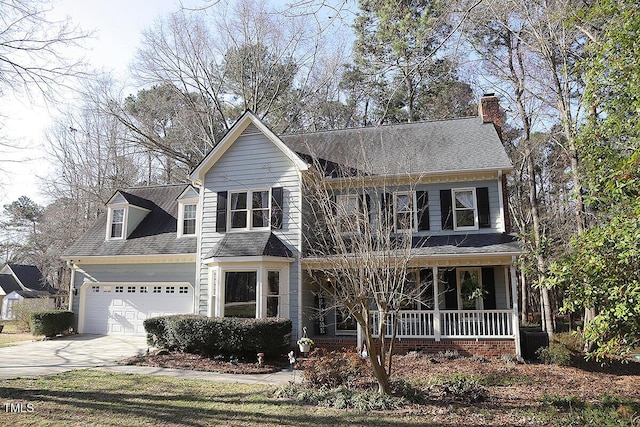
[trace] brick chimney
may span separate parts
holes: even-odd
[[[479,111],[479,115],[482,119],[484,123],[493,123],[500,138],[502,139],[502,124],[503,117],[497,96],[493,93],[486,93],[480,100],[478,107]]]

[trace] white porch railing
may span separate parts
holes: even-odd
[[[445,310],[439,311],[439,319],[436,319],[434,311],[414,310],[416,311],[399,311],[396,338],[514,338],[513,310]],[[389,314],[386,324],[386,336],[391,338],[394,314]],[[379,315],[374,312],[372,325],[374,334],[378,331]]]
[[[435,337],[434,315],[434,311],[418,311],[400,311],[398,314],[398,330],[396,336],[399,338],[412,338]],[[386,336],[390,337],[393,331],[392,329],[394,314],[390,314],[385,326],[386,330]],[[379,316],[376,312],[373,317],[372,327],[375,334],[377,334],[379,323]]]

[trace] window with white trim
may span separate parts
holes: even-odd
[[[197,204],[191,204],[181,203],[180,206],[182,211],[181,226],[181,234],[187,236],[191,236],[196,234],[197,207]]]
[[[124,224],[125,208],[116,208],[111,210],[110,221],[110,233],[109,235],[110,239],[122,239],[124,236]]]
[[[224,317],[256,318],[257,308],[257,271],[226,271],[224,274],[224,294],[225,298],[224,303]]]
[[[394,194],[394,207],[395,219],[394,223],[395,231],[412,231],[415,227],[415,218],[416,214],[415,207],[415,193],[411,192],[399,192]]]
[[[279,304],[280,282],[280,271],[268,271],[267,276],[267,283],[268,286],[267,291],[267,317],[279,317]]]
[[[358,229],[359,195],[351,194],[341,194],[336,196],[336,219],[338,230],[341,232],[353,232]]]
[[[263,229],[270,227],[270,190],[252,190],[241,192],[230,192],[228,200],[229,226],[229,230],[240,230]]]
[[[454,230],[478,230],[478,214],[477,210],[475,188],[467,188],[465,189],[452,189],[453,213],[453,220]]]
[[[459,297],[459,306],[464,310],[479,310],[483,309],[483,298],[485,292],[482,286],[481,268],[457,268],[457,274]]]
[[[350,335],[356,333],[357,329],[357,322],[346,307],[340,305],[335,308],[336,330],[336,334],[348,334]]]

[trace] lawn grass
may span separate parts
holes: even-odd
[[[16,342],[25,341],[31,341],[40,337],[34,337],[31,333],[27,331],[23,331],[18,328],[18,322],[12,321],[3,321],[4,328],[0,334],[0,347],[3,347],[15,344]]]
[[[24,378],[3,381],[0,385],[0,426],[258,426],[391,426],[471,426],[520,425],[617,427],[622,426],[636,427],[640,410],[640,402],[631,398],[603,396],[596,402],[587,402],[578,397],[567,395],[545,395],[540,402],[532,401],[528,406],[512,407],[508,401],[494,400],[472,404],[450,404],[438,402],[386,412],[375,411],[363,412],[307,406],[273,398],[274,386],[235,384],[157,376],[114,373],[87,369],[29,379]]]
[[[152,376],[109,373],[96,370],[81,370],[31,379],[19,379],[4,381],[0,387],[0,401],[2,405],[12,404],[23,409],[22,413],[7,413],[4,406],[0,407],[0,425],[23,426],[46,426],[53,425],[76,426],[170,426],[177,425],[200,426],[308,426],[331,425],[410,426],[425,425],[424,418],[408,415],[400,418],[396,415],[373,414],[308,407],[271,398],[274,386],[230,384]]]

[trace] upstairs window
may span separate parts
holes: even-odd
[[[187,235],[191,236],[196,234],[197,204],[182,204],[182,222],[181,220],[182,228],[182,235]]]
[[[414,194],[413,192],[408,192],[404,193],[394,193],[395,231],[410,231],[414,230],[415,207]]]
[[[123,239],[124,223],[124,208],[119,208],[117,209],[111,209],[111,220],[110,235],[109,235],[111,239]]]
[[[283,199],[284,195],[283,187],[275,187],[268,190],[254,190],[238,192],[222,191],[217,193],[216,218],[216,231],[221,233],[229,231],[251,230],[282,229],[284,221]]]
[[[269,191],[253,191],[252,196],[251,215],[252,221],[251,228],[264,228],[269,227],[269,216],[270,208],[269,204],[270,198]]]
[[[453,189],[452,191],[454,206],[453,210],[454,230],[472,230],[478,228],[478,219],[476,201],[475,188],[470,189]]]
[[[337,227],[340,232],[352,232],[357,229],[358,219],[357,217],[359,208],[359,197],[356,195],[343,194],[336,196],[336,222]]]
[[[240,193],[231,193],[229,211],[230,215],[230,229],[243,229],[248,228],[247,224],[248,216],[247,191]]]

